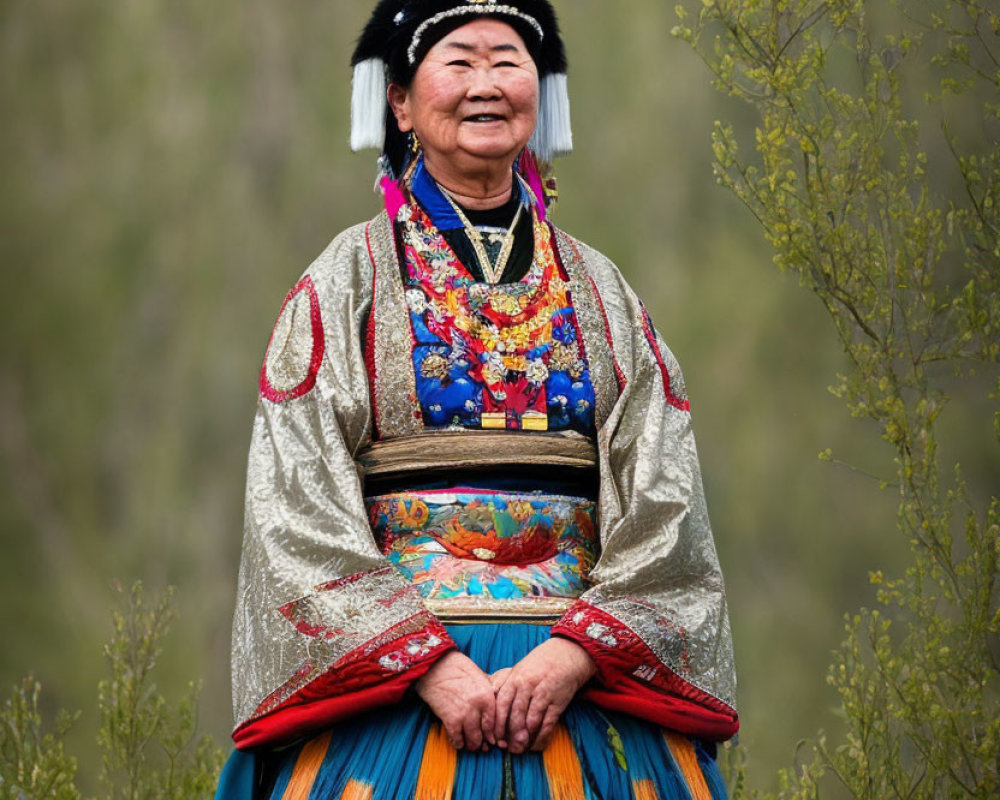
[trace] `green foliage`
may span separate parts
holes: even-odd
[[[105,650],[111,677],[99,683],[100,726],[97,737],[102,755],[100,800],[189,800],[212,797],[223,756],[207,735],[195,740],[197,687],[191,686],[189,695],[172,709],[152,680],[162,641],[175,614],[170,591],[150,608],[145,601],[141,585],[137,583],[128,595],[124,610],[113,613],[113,635]],[[76,761],[65,753],[63,738],[76,718],[60,713],[54,733],[43,734],[38,702],[41,686],[30,678],[14,691],[2,712],[3,737],[0,746],[0,799],[5,800],[76,800],[82,796],[75,783]]]
[[[131,590],[126,610],[113,615],[114,632],[111,642],[105,649],[112,677],[100,683],[99,700],[102,722],[97,738],[102,750],[101,783],[109,800],[142,800],[149,798],[168,800],[212,796],[220,765],[220,755],[207,736],[195,741],[198,686],[191,684],[188,695],[172,710],[151,680],[162,643],[174,616],[171,591],[152,607],[147,608],[140,583]]]
[[[0,713],[1,736],[0,741],[0,800],[14,800],[22,796],[36,800],[77,800],[81,796],[75,786],[76,760],[65,753],[62,738],[76,719],[62,712],[56,722],[55,732],[43,733],[42,718],[39,709],[40,683],[27,677],[20,686],[16,687]]]
[[[855,798],[997,797],[1000,793],[1000,499],[975,497],[958,468],[942,466],[940,417],[955,395],[981,390],[997,401],[1000,331],[1000,15],[971,0],[877,3],[858,0],[704,0],[694,20],[682,7],[676,34],[694,47],[713,71],[717,88],[752,105],[758,115],[752,159],[741,154],[741,136],[732,125],[717,122],[713,138],[717,180],[743,202],[762,226],[780,268],[794,272],[828,311],[851,366],[832,389],[855,417],[873,420],[894,457],[894,476],[880,480],[899,494],[898,527],[910,548],[910,566],[898,579],[872,573],[879,608],[852,615],[829,675],[847,724],[844,740],[832,746],[821,735],[807,765],[780,775],[779,797],[810,798],[825,795],[833,784]],[[921,114],[936,120],[953,158],[952,170],[927,158]],[[921,70],[937,70],[940,88],[913,107],[908,80]],[[1000,412],[994,412],[996,434],[1000,439]]]

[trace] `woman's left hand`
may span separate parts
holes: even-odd
[[[519,754],[530,748],[536,750],[544,749],[562,713],[578,691],[597,671],[593,660],[581,646],[567,639],[554,637],[537,646],[512,668],[501,670],[490,677],[497,695],[494,734],[499,746],[508,748],[511,753]]]

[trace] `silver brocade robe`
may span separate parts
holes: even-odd
[[[344,231],[315,261],[289,295],[279,315],[265,361],[249,459],[244,540],[233,635],[232,668],[237,729],[286,706],[320,677],[343,674],[348,683],[361,664],[369,682],[382,664],[388,674],[437,655],[438,636],[425,635],[416,651],[411,637],[438,625],[414,588],[388,564],[373,539],[363,500],[362,473],[355,457],[374,440],[429,433],[422,426],[412,363],[410,326],[391,223],[384,212],[372,221]],[[580,608],[596,609],[604,625],[580,613],[563,621],[603,647],[615,647],[622,631],[649,656],[635,664],[634,679],[677,691],[735,719],[735,676],[723,581],[710,529],[691,424],[679,368],[616,267],[601,254],[556,229],[556,244],[569,279],[596,395],[601,555]]]

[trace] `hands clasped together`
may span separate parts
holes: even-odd
[[[514,666],[487,675],[469,658],[458,652],[451,652],[442,657],[416,684],[416,691],[440,720],[455,749],[478,750],[497,745],[515,754],[544,749],[561,715],[576,693],[597,672],[593,660],[582,647],[568,640],[554,637],[536,647]]]

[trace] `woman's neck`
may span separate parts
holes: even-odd
[[[492,164],[484,165],[480,171],[471,172],[458,170],[449,162],[441,164],[432,161],[425,154],[424,167],[433,179],[461,206],[470,210],[487,210],[500,207],[509,201],[513,190],[513,164],[496,165]]]

